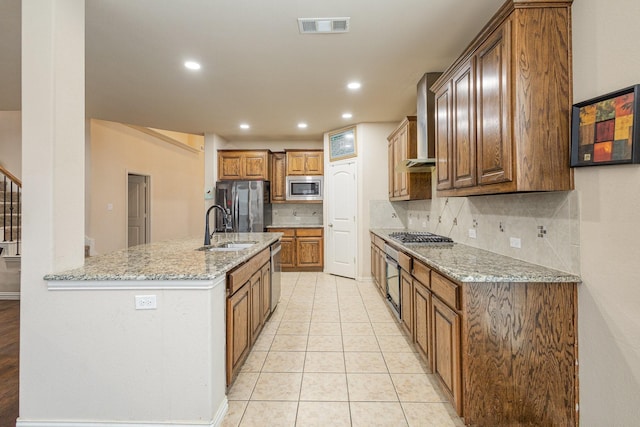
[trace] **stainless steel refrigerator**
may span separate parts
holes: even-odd
[[[269,181],[237,181],[219,181],[216,183],[215,198],[216,204],[221,206],[230,210],[233,222],[233,232],[261,232],[265,231],[266,226],[271,224],[270,185]],[[216,210],[216,231],[224,231],[222,217]]]

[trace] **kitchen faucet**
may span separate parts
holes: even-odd
[[[215,208],[219,209],[223,215],[223,224],[225,231],[230,231],[233,229],[232,222],[231,213],[229,209],[226,209],[219,205],[212,205],[207,211],[205,217],[205,232],[204,245],[206,246],[211,244],[211,237],[213,233],[210,233],[209,219],[209,215],[211,211]]]

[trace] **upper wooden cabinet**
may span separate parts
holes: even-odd
[[[570,1],[544,1],[508,0],[459,58],[431,87],[436,99],[437,191],[444,196],[457,196],[538,191],[563,191],[573,189],[573,176],[569,161],[570,149],[570,120],[572,77],[571,72]]]
[[[270,180],[270,150],[218,150],[218,180]]]
[[[286,155],[287,175],[324,175],[323,164],[323,150],[286,150]]]
[[[388,153],[389,199],[393,201],[427,199],[431,199],[431,174],[428,172],[396,172],[396,165],[404,160],[417,157],[416,116],[407,116],[399,125],[388,137]]]
[[[270,179],[271,183],[271,203],[286,203],[286,156],[284,152],[275,152],[272,156],[272,160],[271,175]]]

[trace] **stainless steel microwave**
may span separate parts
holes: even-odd
[[[286,201],[318,201],[323,199],[323,176],[286,176]]]

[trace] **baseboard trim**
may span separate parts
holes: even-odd
[[[20,300],[20,292],[0,292],[0,300]]]
[[[127,423],[107,421],[59,421],[23,420],[19,418],[16,423],[16,427],[220,427],[228,411],[228,401],[225,395],[224,401],[220,405],[213,419],[210,423],[203,422],[195,423],[182,423],[160,422],[143,422],[145,421]]]

